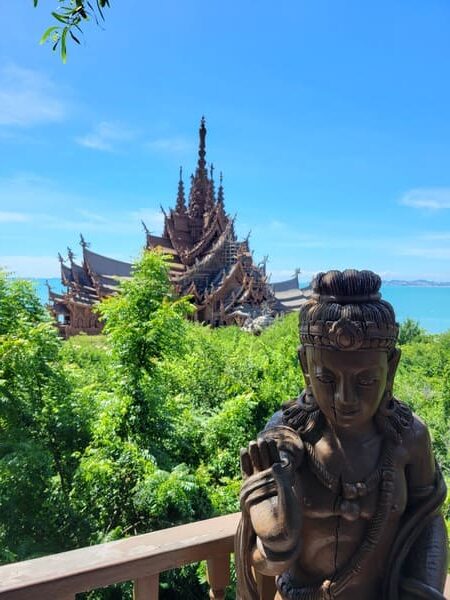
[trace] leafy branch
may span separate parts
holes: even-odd
[[[81,44],[78,35],[83,33],[82,28],[82,24],[87,21],[92,20],[99,26],[104,19],[104,9],[110,7],[110,0],[93,0],[92,2],[88,0],[58,0],[59,4],[59,8],[51,13],[57,24],[49,27],[41,37],[40,45],[50,41],[54,52],[59,46],[62,61],[65,63],[67,59],[67,43],[69,36],[77,45]],[[38,6],[39,0],[33,0],[34,7]]]

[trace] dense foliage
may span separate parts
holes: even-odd
[[[297,318],[294,314],[277,321],[258,338],[232,327],[213,330],[184,319],[190,308],[188,301],[173,299],[168,282],[167,265],[162,257],[148,252],[137,265],[134,278],[122,284],[123,294],[107,301],[99,310],[106,320],[105,335],[92,338],[83,335],[61,342],[29,284],[0,276],[0,556],[3,563],[113,539],[238,510],[239,475],[238,464],[239,449],[254,437],[284,400],[294,397],[304,384],[296,360]],[[432,337],[408,323],[402,333],[402,359],[396,382],[396,395],[405,400],[429,423],[437,455],[448,479],[450,472],[450,333]],[[191,567],[163,577],[161,598],[206,598],[203,569]],[[130,586],[125,585],[81,596],[88,598],[131,598]]]

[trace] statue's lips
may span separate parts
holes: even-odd
[[[360,409],[358,407],[357,409],[345,410],[337,410],[338,415],[339,415],[345,418],[346,417],[351,417],[357,415],[360,411]]]

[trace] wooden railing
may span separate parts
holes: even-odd
[[[207,561],[207,571],[210,588],[209,596],[211,600],[223,600],[230,578],[230,555],[233,551],[235,533],[240,513],[171,528],[112,542],[7,565],[0,568],[0,600],[75,600],[74,594],[126,581],[134,581],[134,600],[157,600],[159,591],[159,573],[203,560]],[[260,579],[260,600],[273,600],[275,592],[273,577]],[[450,584],[447,580],[446,598],[450,598]]]
[[[159,573],[203,560],[207,561],[208,577],[211,589],[209,598],[219,600],[224,598],[225,590],[229,583],[230,566],[230,555],[233,551],[233,541],[239,517],[238,513],[198,522],[102,544],[0,567],[0,600],[74,600],[75,594],[125,581],[134,581],[134,600],[158,600]]]

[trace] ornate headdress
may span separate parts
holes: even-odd
[[[388,351],[394,348],[397,340],[399,328],[391,305],[383,300],[379,291],[381,280],[375,273],[368,271],[347,270],[342,272],[334,271],[318,274],[313,283],[314,293],[309,301],[302,307],[300,319],[300,341],[305,346],[318,346],[345,351],[368,349]]]

